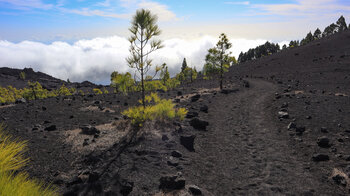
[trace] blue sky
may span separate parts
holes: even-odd
[[[131,71],[126,64],[125,59],[128,55],[129,44],[126,39],[130,34],[128,30],[131,18],[137,9],[145,8],[150,10],[159,17],[158,23],[162,32],[160,37],[166,46],[155,55],[154,62],[160,64],[167,63],[172,75],[179,71],[183,58],[187,58],[188,62],[200,70],[204,63],[204,58],[207,50],[217,42],[218,36],[222,33],[226,33],[233,45],[232,49],[233,55],[237,56],[241,51],[245,51],[267,41],[277,42],[282,44],[295,39],[302,39],[309,31],[313,31],[318,27],[323,31],[325,27],[334,22],[342,15],[350,22],[350,0],[254,0],[248,1],[216,0],[85,0],[0,0],[0,67],[4,66],[18,68],[31,67],[38,71],[42,71],[63,79],[69,78],[74,81],[90,80],[99,83],[107,83],[110,73],[115,70],[122,72]]]
[[[182,37],[189,38],[199,36],[196,34],[204,34],[215,35],[226,29],[229,36],[244,38],[244,34],[249,38],[259,38],[280,40],[287,39],[287,35],[292,38],[296,38],[317,27],[323,28],[341,15],[348,16],[350,12],[350,1],[346,0],[272,0],[266,1],[256,0],[248,1],[212,0],[166,0],[160,1],[134,0],[10,0],[0,0],[0,39],[17,42],[24,40],[50,41],[61,40],[67,41],[93,37],[114,35],[127,36],[130,18],[136,9],[143,7],[153,10],[159,15],[161,27],[167,32],[174,32],[162,36],[169,37]],[[295,29],[285,35],[276,36],[274,32],[279,31],[279,27],[283,29]],[[180,32],[187,32],[186,35],[178,35]],[[257,30],[252,33],[255,24]],[[261,29],[261,25],[267,28]]]

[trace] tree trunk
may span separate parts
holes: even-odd
[[[141,83],[142,99],[142,104],[145,109],[145,95],[144,80],[144,69],[143,54],[143,29],[141,29]]]

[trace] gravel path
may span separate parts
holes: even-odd
[[[280,132],[275,123],[277,117],[273,115],[270,107],[276,87],[271,83],[260,80],[249,80],[251,88],[242,92],[216,96],[209,107],[209,113],[200,117],[209,122],[208,132],[202,132],[197,134],[195,150],[191,162],[185,169],[184,173],[187,179],[204,188],[215,195],[290,195],[305,195],[328,195],[333,193],[323,185],[308,172],[308,163],[298,158],[293,152],[292,147],[288,145],[288,135]]]

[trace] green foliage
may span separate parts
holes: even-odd
[[[300,43],[302,45],[308,44],[309,43],[315,40],[313,34],[312,36],[311,30],[306,36]]]
[[[132,91],[132,87],[134,86],[135,82],[132,78],[131,74],[128,72],[124,74],[120,74],[116,71],[111,74],[111,86],[115,88],[116,90],[116,92],[121,92],[125,94],[126,94],[131,91]]]
[[[151,93],[151,95],[147,96],[145,96],[145,101],[141,100],[138,102],[142,103],[146,103],[145,107],[141,106],[132,107],[122,112],[122,114],[128,116],[131,120],[132,124],[136,126],[141,127],[145,121],[152,120],[161,120],[178,118],[179,120],[183,120],[186,114],[187,114],[187,110],[184,108],[175,109],[175,104],[170,100],[158,98],[160,97],[155,93]]]
[[[62,86],[59,88],[58,93],[59,96],[68,96],[72,95],[72,91],[76,92],[75,91],[74,89],[69,89],[66,87],[65,86],[63,83]]]
[[[186,57],[185,59],[184,57],[181,69],[181,72],[183,72],[187,67]]]
[[[314,40],[320,39],[322,37],[322,33],[320,29],[318,28],[317,28],[314,33],[313,38],[314,36]]]
[[[94,88],[93,91],[95,95],[99,95],[104,93],[99,89],[97,88]]]
[[[103,94],[109,94],[109,92],[104,86],[103,90]]]
[[[164,85],[166,86],[170,79],[170,75],[168,71],[168,67],[166,65],[165,68],[161,70],[161,72],[160,77],[163,84]]]
[[[85,95],[85,94],[83,90],[79,90],[79,94],[81,95]]]
[[[263,56],[267,56],[278,52],[279,50],[280,52],[280,46],[277,44],[266,42],[265,44],[258,46],[255,48],[250,49],[246,52],[245,53],[241,52],[238,59],[238,62],[242,63],[247,61],[252,60],[259,58]],[[300,44],[298,43],[294,43],[296,42],[292,41],[291,40],[290,47],[293,46],[293,47]]]
[[[219,75],[220,77],[220,89],[224,88],[223,87],[223,76],[224,72],[227,72],[229,67],[235,62],[235,58],[231,56],[231,52],[229,50],[232,46],[227,37],[224,33],[222,33],[219,38],[219,40],[215,47],[208,50],[208,54],[206,56],[205,60],[206,62],[203,69],[204,75],[211,77],[214,75]]]
[[[13,139],[9,136],[5,134],[3,126],[0,126],[0,183],[0,195],[5,196],[35,196],[39,195],[52,196],[58,195],[56,191],[51,187],[44,187],[43,184],[35,180],[29,178],[27,173],[19,171],[18,170],[25,166],[28,161],[28,159],[24,157],[24,152],[26,147],[26,143],[18,141]]]
[[[26,75],[25,72],[22,71],[22,73],[21,71],[19,75],[20,79],[25,80],[26,79]]]
[[[149,57],[149,54],[163,47],[160,40],[154,40],[153,37],[160,35],[161,32],[156,24],[157,20],[157,16],[152,14],[149,10],[142,9],[136,11],[136,15],[133,17],[132,24],[131,28],[129,29],[132,34],[129,40],[131,45],[130,50],[131,56],[126,59],[129,67],[136,69],[140,75],[143,105],[145,108],[145,94],[144,77],[146,76],[152,65],[152,61]]]
[[[145,84],[145,91],[152,91],[161,90],[166,91],[168,90],[166,86],[162,83],[162,81],[157,80],[154,80],[150,81],[146,81]]]
[[[43,89],[40,83],[38,82],[31,82],[29,81],[28,83],[29,89],[24,88],[23,97],[24,98],[28,100],[41,99],[47,98],[48,91],[47,89]]]

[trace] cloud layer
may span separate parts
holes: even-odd
[[[59,78],[65,80],[69,78],[72,81],[82,81],[87,80],[99,83],[108,84],[110,73],[114,71],[123,72],[129,71],[134,74],[134,71],[127,66],[125,59],[129,54],[129,42],[125,37],[113,36],[111,37],[96,38],[89,40],[80,40],[72,44],[64,42],[54,42],[50,44],[44,44],[39,42],[25,41],[18,43],[14,43],[0,40],[0,67],[8,67],[19,68],[30,67],[37,71],[43,72]],[[168,39],[162,43],[166,46],[152,55],[155,65],[159,65],[165,62],[169,67],[170,72],[172,76],[179,72],[183,58],[186,58],[188,65],[195,66],[197,70],[201,70],[204,63],[204,59],[208,49],[214,46],[218,39],[210,36],[204,36],[195,40],[175,39]],[[240,52],[264,43],[267,40],[256,40],[235,39],[230,40],[233,45],[232,52],[236,57]]]

